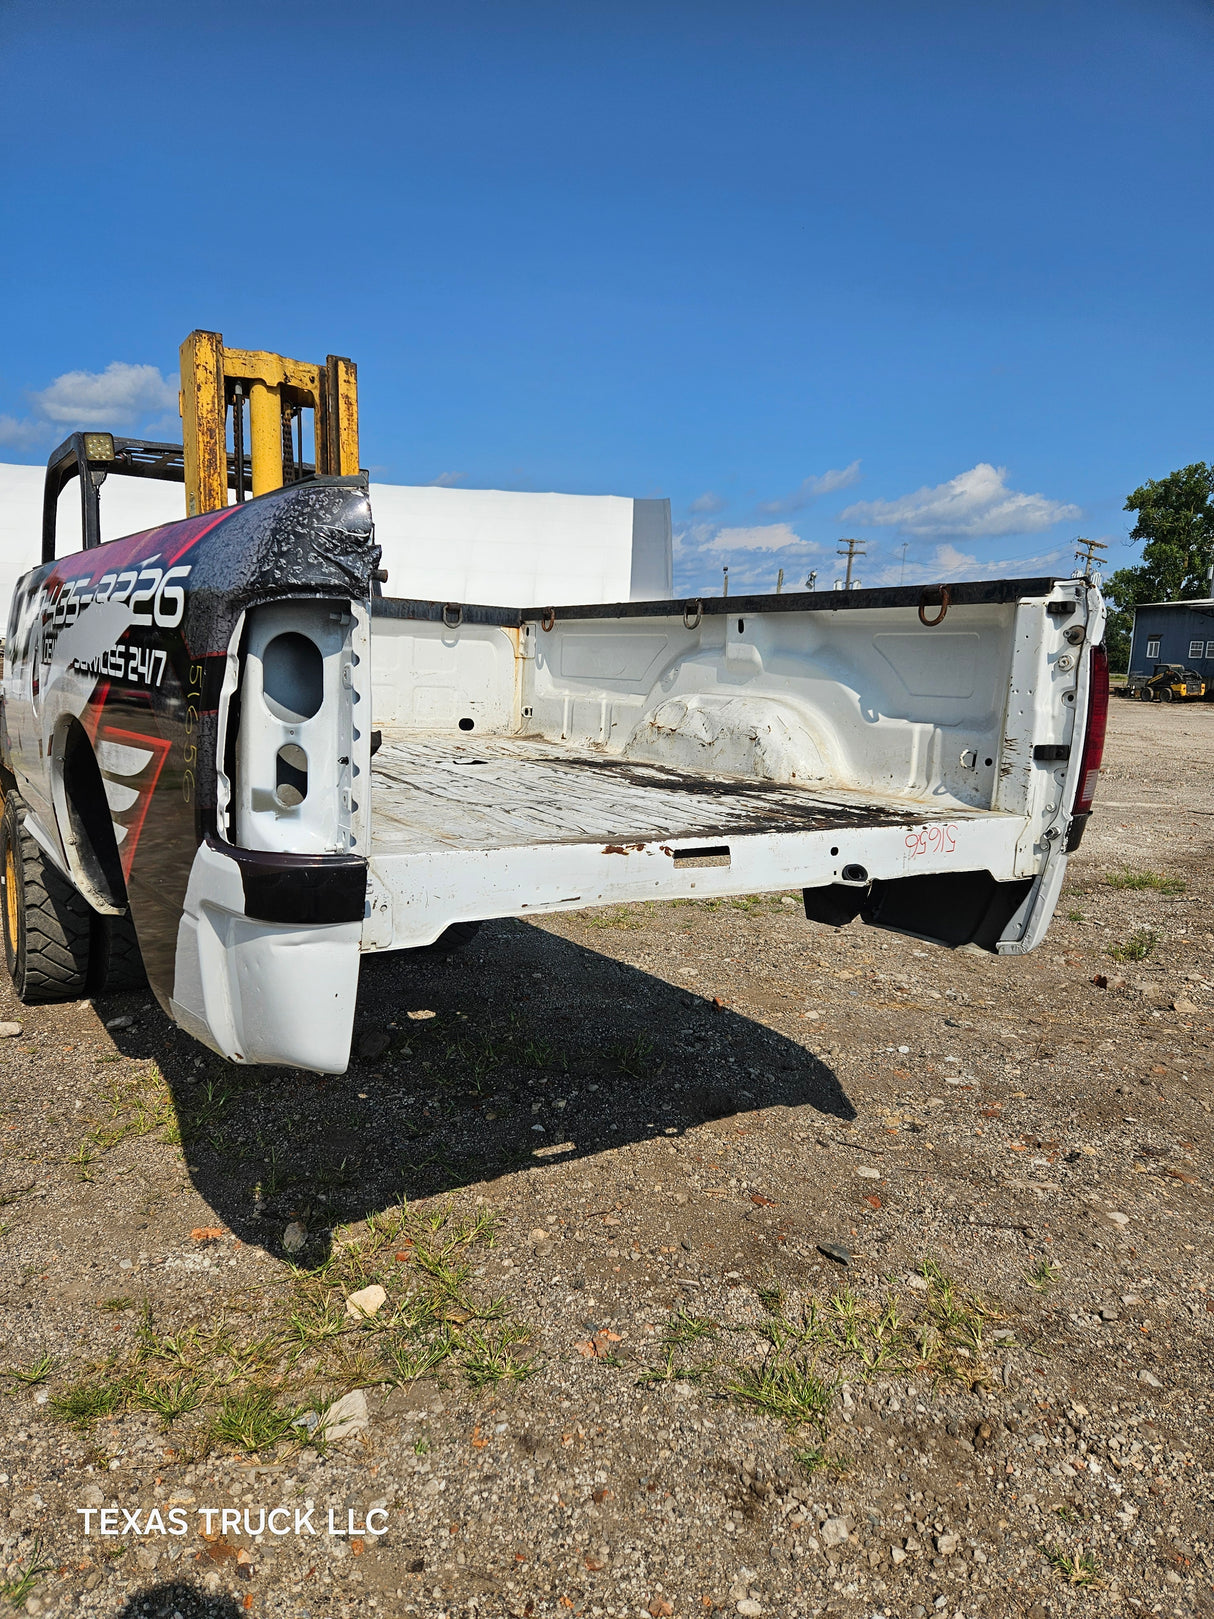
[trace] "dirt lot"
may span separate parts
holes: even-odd
[[[888,934],[807,924],[795,896],[639,908],[488,926],[464,952],[370,962],[363,978],[356,1061],[344,1078],[229,1068],[176,1033],[145,997],[45,1009],[0,1005],[23,1031],[2,1041],[0,1524],[7,1598],[32,1614],[278,1615],[801,1615],[1214,1614],[1211,1496],[1211,1054],[1214,1037],[1214,706],[1158,709],[1117,702],[1100,802],[1045,946],[1024,961],[948,952]]]

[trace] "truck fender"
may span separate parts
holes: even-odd
[[[67,716],[54,730],[50,755],[52,797],[58,830],[73,883],[94,910],[104,915],[121,915],[127,911],[127,890],[105,784],[88,735],[79,720]]]

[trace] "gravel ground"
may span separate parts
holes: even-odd
[[[355,1061],[344,1078],[229,1068],[172,1030],[145,996],[48,1009],[0,1003],[23,1031],[2,1041],[0,1516],[4,1594],[31,1614],[214,1615],[799,1615],[1212,1614],[1210,1083],[1214,1011],[1212,708],[1114,704],[1102,795],[1048,940],[1032,958],[999,960],[864,930],[807,924],[794,895],[630,908],[486,927],[466,951],[372,961],[363,975]]]

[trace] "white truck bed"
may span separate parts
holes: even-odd
[[[466,850],[483,852],[531,846],[614,844],[622,854],[635,843],[705,841],[778,833],[838,833],[931,823],[1014,821],[996,811],[945,809],[907,799],[841,789],[825,790],[637,763],[585,746],[532,737],[492,737],[466,742],[441,733],[398,732],[385,732],[382,747],[372,760],[372,858]]]
[[[872,880],[953,870],[987,870],[1000,881],[1013,879],[1024,817],[985,809],[918,802],[903,796],[787,784],[638,763],[589,746],[531,737],[490,737],[464,741],[444,734],[390,730],[372,761],[371,899],[363,949],[396,949],[432,942],[450,923],[616,903],[853,883],[861,891]]]

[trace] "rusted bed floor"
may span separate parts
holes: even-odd
[[[842,790],[818,790],[737,777],[685,772],[535,738],[464,737],[387,730],[372,763],[372,853],[417,853],[445,849],[493,849],[545,844],[650,842],[661,839],[700,839],[752,833],[780,833],[986,818],[994,812]]]

